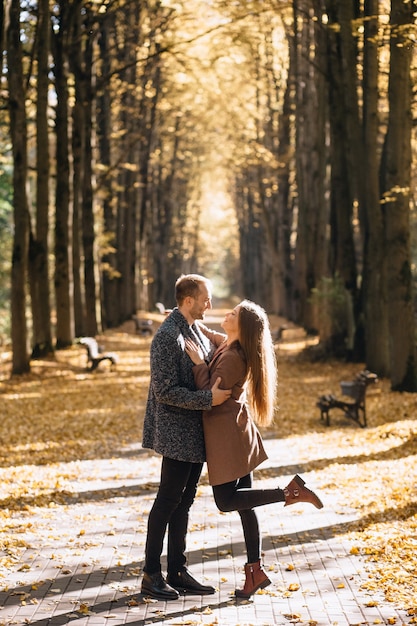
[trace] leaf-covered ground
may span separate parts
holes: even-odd
[[[357,509],[360,521],[347,524],[347,531],[353,540],[352,554],[364,555],[369,565],[363,587],[384,592],[386,599],[407,610],[412,620],[417,621],[417,429],[416,416],[417,394],[393,393],[383,379],[367,395],[368,428],[362,429],[336,412],[331,414],[331,427],[326,427],[320,420],[316,401],[319,394],[332,392],[340,396],[339,381],[351,379],[361,368],[360,364],[308,362],[286,346],[278,347],[279,366],[279,406],[274,426],[264,432],[265,437],[285,439],[294,450],[295,462],[304,464],[304,471],[315,471],[321,488],[330,496],[334,493],[339,505]],[[104,362],[94,374],[86,371],[86,353],[79,345],[57,353],[54,359],[33,362],[30,375],[10,379],[10,353],[4,352],[0,358],[0,572],[16,566],[20,554],[25,548],[25,528],[14,525],[14,512],[37,506],[47,507],[52,503],[67,502],[71,476],[61,470],[63,462],[110,458],[141,438],[141,426],[149,377],[149,340],[138,337],[128,328],[99,338],[105,349],[118,352],[120,360],[114,371]]]

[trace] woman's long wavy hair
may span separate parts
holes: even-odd
[[[248,371],[247,386],[246,386],[248,406],[254,420],[259,426],[267,426],[273,421],[278,379],[277,363],[267,315],[263,308],[247,299],[240,303],[239,314],[239,342],[244,352],[247,361]]]

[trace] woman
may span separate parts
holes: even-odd
[[[267,315],[261,307],[250,301],[244,300],[225,316],[222,326],[226,334],[216,333],[201,325],[201,329],[217,347],[210,362],[206,362],[198,346],[191,340],[186,341],[186,352],[194,363],[193,372],[198,389],[208,389],[217,378],[221,377],[223,388],[232,389],[232,395],[226,402],[203,413],[203,421],[209,482],[212,486],[216,504],[221,512],[238,511],[241,519],[247,553],[244,588],[235,590],[236,597],[248,598],[259,589],[268,586],[271,582],[263,569],[260,558],[260,531],[254,507],[284,501],[286,506],[299,502],[308,502],[319,508],[324,507],[318,496],[304,486],[304,481],[296,475],[285,489],[252,489],[252,471],[267,458],[257,425],[266,426],[272,422],[277,382],[276,360]]]

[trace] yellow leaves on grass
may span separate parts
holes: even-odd
[[[365,531],[361,532],[362,548],[357,547],[356,553],[364,556],[367,561],[371,562],[372,566],[368,568],[368,580],[362,583],[362,588],[372,591],[384,590],[386,599],[404,606],[417,605],[417,547],[416,522],[415,517],[408,520],[398,521],[394,524],[381,521],[372,525]]]
[[[0,371],[0,394],[2,406],[2,418],[0,434],[0,465],[46,464],[64,462],[82,458],[102,458],[127,441],[131,441],[132,433],[139,437],[141,427],[138,417],[143,408],[147,393],[149,366],[149,342],[139,341],[134,337],[115,335],[112,339],[105,337],[102,342],[108,350],[115,351],[120,355],[119,370],[111,371],[104,365],[92,373],[86,371],[85,351],[78,345],[68,350],[57,351],[55,360],[33,361],[31,374],[11,380],[4,362]]]

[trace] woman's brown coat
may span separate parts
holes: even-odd
[[[224,340],[224,335],[210,331],[204,327],[204,332],[214,344],[218,347],[209,364],[194,365],[193,371],[197,387],[201,389],[210,389],[218,377],[222,377],[220,387],[226,389],[232,389],[232,395],[225,403],[203,412],[203,423],[209,481],[211,485],[218,485],[238,479],[248,474],[261,463],[268,458],[264,448],[260,434],[255,424],[249,414],[245,402],[244,385],[247,374],[247,369],[245,357],[239,343],[235,342],[228,347]]]

